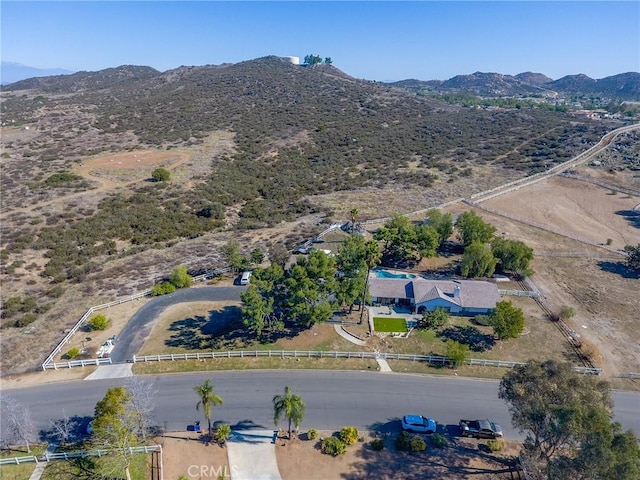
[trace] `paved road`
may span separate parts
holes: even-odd
[[[480,417],[489,418],[500,424],[507,438],[522,438],[512,426],[506,405],[497,397],[498,381],[463,378],[371,372],[301,371],[224,371],[193,374],[179,374],[144,377],[153,382],[157,391],[154,422],[169,431],[177,431],[203,417],[195,409],[197,398],[192,388],[208,378],[212,379],[217,393],[224,398],[224,405],[213,409],[213,419],[231,424],[235,428],[273,428],[272,398],[288,385],[297,393],[302,395],[307,405],[305,419],[301,428],[338,429],[345,425],[353,425],[362,429],[378,428],[394,432],[399,429],[399,419],[403,414],[412,413],[432,416],[442,425],[456,425],[461,417],[471,418]],[[77,415],[87,421],[92,415],[96,402],[102,398],[107,388],[122,384],[122,380],[78,381],[7,390],[8,394],[29,407],[38,429],[49,427],[49,420],[61,418],[64,411],[68,415]],[[640,392],[615,391],[614,395],[616,419],[627,429],[640,433]]]
[[[132,359],[138,352],[149,335],[154,322],[164,309],[174,304],[185,302],[214,301],[240,301],[240,293],[245,291],[247,287],[235,286],[233,287],[206,287],[182,289],[168,295],[157,297],[142,307],[132,318],[119,335],[111,356],[113,363],[124,362]]]

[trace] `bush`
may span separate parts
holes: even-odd
[[[167,169],[160,167],[153,170],[152,175],[152,179],[157,182],[161,182],[170,180],[171,175],[170,173]]]
[[[16,321],[15,324],[16,327],[24,327],[34,322],[37,318],[37,314],[33,313],[26,313],[26,314]]]
[[[491,452],[496,452],[500,451],[504,448],[505,444],[503,439],[491,439],[487,441],[487,446]]]
[[[318,433],[316,429],[309,429],[307,433],[307,439],[309,440],[313,440],[317,438],[318,437]]]
[[[322,453],[334,456],[342,455],[342,454],[346,453],[346,444],[336,437],[331,436],[323,440],[321,444],[321,449]]]
[[[100,330],[98,331],[106,330],[111,324],[111,320],[107,318],[104,314],[99,314],[92,317],[88,323],[89,330]]]
[[[77,357],[81,352],[79,348],[75,347],[73,347],[65,355],[67,359],[73,359]]]
[[[215,432],[215,438],[219,445],[224,445],[226,441],[227,441],[231,434],[231,427],[226,424],[222,424],[217,427],[217,428]]]
[[[187,269],[186,265],[178,265],[172,272],[170,276],[170,282],[177,288],[183,288],[191,286],[193,284],[193,280]]]
[[[152,287],[151,292],[152,296],[159,296],[175,292],[176,288],[172,283],[168,281],[164,281],[164,282],[157,284]]]
[[[384,442],[381,438],[376,438],[370,442],[371,448],[375,451],[380,451],[384,449]]]
[[[491,317],[488,315],[476,315],[474,318],[474,322],[478,325],[485,326],[491,326]]]
[[[412,436],[408,433],[403,431],[396,437],[395,444],[397,449],[401,451],[408,451],[410,448],[410,444]]]
[[[435,447],[439,448],[443,448],[447,446],[448,445],[448,441],[446,437],[444,435],[435,433],[432,437],[432,440]]]
[[[410,449],[412,452],[416,452],[423,451],[426,449],[426,443],[423,438],[422,438],[418,436],[414,436],[411,438],[410,445]]]
[[[346,426],[341,429],[340,434],[340,439],[347,445],[351,445],[355,444],[358,440],[358,431],[356,427],[352,426]]]

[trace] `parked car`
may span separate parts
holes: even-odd
[[[437,428],[437,424],[434,419],[427,417],[419,415],[404,415],[401,420],[402,429],[409,432],[416,433],[422,433],[431,434],[436,432]]]
[[[486,438],[493,439],[502,437],[503,435],[500,425],[494,423],[486,419],[480,420],[460,420],[459,424],[461,436],[465,437]]]
[[[251,271],[244,271],[242,275],[240,281],[240,285],[248,285],[250,284],[250,280],[252,273]]]

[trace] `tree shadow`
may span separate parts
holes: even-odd
[[[66,422],[67,426],[66,427],[67,436],[64,440],[65,443],[77,443],[87,438],[87,429],[92,417],[74,415],[67,417]],[[39,430],[39,436],[40,440],[50,443],[52,442],[61,443],[63,440],[55,427],[52,425],[48,428]],[[65,418],[51,419],[55,422],[62,422]]]
[[[615,214],[624,217],[631,226],[640,229],[640,210],[620,210],[615,212]]]
[[[600,269],[606,272],[615,274],[620,276],[624,278],[632,279],[636,279],[640,278],[640,272],[637,272],[630,268],[624,263],[620,262],[603,261],[599,261],[597,264]]]
[[[492,335],[486,334],[482,332],[474,326],[451,326],[437,333],[437,336],[449,340],[453,340],[468,345],[471,351],[478,352],[483,352],[492,348],[495,344],[495,339]]]
[[[240,308],[236,306],[227,306],[220,310],[214,310],[210,311],[208,316],[199,315],[175,321],[170,325],[169,330],[175,333],[170,338],[165,341],[165,346],[184,348],[192,350],[210,349],[216,347],[221,338],[231,337],[232,339],[241,336]]]

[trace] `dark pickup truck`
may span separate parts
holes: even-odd
[[[500,426],[486,419],[484,420],[460,420],[459,424],[461,436],[465,437],[486,438],[494,439],[502,437],[503,434]]]

